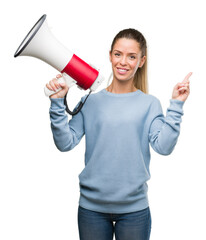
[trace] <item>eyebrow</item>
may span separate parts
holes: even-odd
[[[112,51],[116,51],[122,53],[120,50],[113,49],[115,50]],[[138,53],[134,53],[132,52],[128,54],[133,54],[138,55]]]

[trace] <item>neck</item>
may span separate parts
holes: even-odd
[[[118,93],[116,94],[126,93],[133,92],[138,90],[133,84],[133,82],[118,82],[114,81],[114,78],[112,82],[106,89],[106,90],[112,93]]]

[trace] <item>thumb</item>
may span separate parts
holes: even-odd
[[[63,89],[67,87],[66,83],[64,82],[58,84],[63,88]]]
[[[62,87],[66,86],[65,85],[65,83],[63,82],[58,84]]]
[[[61,82],[63,83],[59,83],[59,84],[63,91],[67,92],[69,89],[69,88],[65,82]]]

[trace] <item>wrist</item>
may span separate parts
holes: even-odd
[[[57,92],[58,93],[54,93],[54,94],[50,96],[50,99],[55,99],[64,98],[65,94],[64,94]]]
[[[170,100],[182,101],[180,102],[184,102],[186,101],[180,98],[173,98]]]

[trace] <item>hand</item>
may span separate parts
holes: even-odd
[[[51,95],[50,98],[64,98],[64,97],[68,91],[69,89],[67,85],[65,84],[67,83],[58,83],[58,79],[62,77],[62,76],[63,75],[59,74],[55,77],[57,78],[54,78],[48,83],[46,85],[47,88],[52,91],[56,91],[57,89],[62,88],[60,91]]]
[[[190,72],[181,83],[177,83],[174,88],[173,91],[172,95],[172,99],[174,99],[182,101],[186,101],[186,100],[188,97],[190,93],[190,84],[189,86],[190,82],[189,79],[192,74],[192,72]]]

